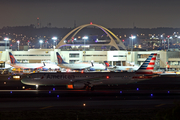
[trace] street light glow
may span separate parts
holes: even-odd
[[[88,39],[88,36],[84,36],[85,37],[81,38],[85,40]]]
[[[10,39],[7,37],[5,37],[4,40],[6,40],[6,41]]]
[[[128,38],[134,39],[137,37],[132,35],[132,36]]]
[[[19,44],[20,42],[18,39],[17,43]]]
[[[53,36],[55,37],[52,37],[53,40],[57,40],[57,37]]]
[[[43,40],[39,40],[39,43],[43,43]]]

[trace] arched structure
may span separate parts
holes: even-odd
[[[67,46],[73,45],[71,44],[67,44],[63,41],[68,37],[73,33],[74,33],[71,38],[72,39],[79,31],[88,26],[94,26],[99,28],[103,30],[109,37],[111,41],[109,42],[111,43],[105,44],[90,44],[88,45],[95,46],[101,46],[99,45],[106,46],[114,46],[118,51],[119,49],[118,45],[119,46],[126,50],[126,47],[125,46],[121,41],[116,35],[106,28],[102,26],[95,24],[84,24],[86,25],[82,25],[76,28],[71,31],[60,41],[56,47],[56,49],[66,45]],[[118,40],[118,44],[116,44],[116,43],[113,38],[113,37],[116,38],[117,42]]]

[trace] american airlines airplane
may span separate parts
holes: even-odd
[[[152,53],[140,67],[136,72],[86,72],[88,73],[83,72],[73,73],[74,72],[68,73],[61,73],[63,72],[55,73],[34,73],[30,75],[29,75],[21,80],[22,83],[28,85],[37,85],[35,86],[44,85],[67,85],[67,88],[72,89],[81,89],[85,88],[88,90],[92,90],[94,85],[113,84],[123,84],[132,83],[144,80],[146,80],[150,79],[154,77],[153,72],[155,62],[157,54],[156,53]]]
[[[80,70],[89,69],[90,71],[101,70],[105,70],[105,66],[102,64],[90,62],[78,62],[71,64],[70,64],[66,62],[64,62],[64,61],[58,52],[56,52],[58,62],[58,66],[60,66],[62,68],[74,70]]]
[[[137,65],[133,66],[110,66],[108,62],[106,61],[104,61],[105,64],[107,69],[111,71],[134,71],[138,70],[140,66],[135,66]]]
[[[46,65],[42,63],[23,63],[17,62],[17,61],[14,56],[13,56],[11,52],[9,52],[10,59],[11,63],[10,65],[15,68],[31,69],[49,68],[53,67],[54,68],[59,69],[59,67],[57,65],[53,64],[46,64]]]

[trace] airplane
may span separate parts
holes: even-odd
[[[99,70],[104,70],[105,68],[106,67],[102,64],[90,62],[76,62],[72,64],[70,64],[66,62],[64,62],[64,61],[58,52],[56,52],[58,62],[58,66],[60,66],[62,68],[74,70],[88,70],[92,71]]]
[[[37,89],[39,85],[67,85],[67,88],[70,89],[81,89],[86,88],[86,90],[93,90],[95,85],[112,84],[124,84],[133,83],[144,80],[148,80],[157,76],[153,74],[153,72],[154,66],[157,54],[158,53],[152,53],[145,61],[136,72],[76,72],[64,73],[60,72],[54,73],[33,73],[29,75],[28,75],[21,80],[22,83],[28,85],[36,85]]]
[[[79,61],[75,62],[75,64],[80,63],[85,63],[93,65],[87,70],[91,71],[95,71],[100,70],[98,71],[106,70],[106,66],[102,64],[95,62],[91,61],[90,63],[90,61],[86,62]]]
[[[135,71],[139,69],[139,66],[135,65],[136,66],[110,66],[110,64],[106,61],[104,61],[105,64],[107,69],[111,71]]]
[[[9,64],[13,67],[16,68],[31,69],[45,69],[46,68],[47,70],[47,67],[50,68],[53,66],[54,68],[54,64],[45,64],[47,65],[40,63],[23,63],[17,62],[17,61],[11,52],[9,52],[10,60],[11,63]],[[56,64],[56,68],[59,69],[59,68]]]

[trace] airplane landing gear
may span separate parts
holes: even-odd
[[[85,89],[86,87],[86,91],[94,91],[94,87],[92,86],[86,86]]]
[[[37,91],[39,86],[37,85],[36,85],[36,89]]]

